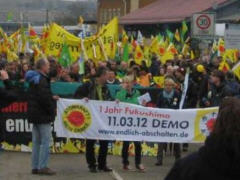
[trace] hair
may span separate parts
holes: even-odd
[[[217,119],[215,124],[213,130],[212,134],[227,137],[240,137],[240,118],[239,120],[240,114],[240,101],[238,98],[232,97],[226,97],[228,98],[224,98],[219,108],[219,111]]]
[[[225,79],[225,76],[223,72],[218,70],[214,70],[212,73],[212,76],[217,77],[219,78],[222,83]]]
[[[95,76],[97,77],[101,77],[102,75],[107,73],[108,69],[105,67],[101,67],[97,68],[97,71]]]
[[[123,78],[123,82],[133,82],[134,80],[134,76],[132,75],[128,75]]]
[[[37,61],[35,66],[37,70],[40,70],[45,64],[46,66],[47,60],[44,59],[40,59]]]
[[[175,81],[171,78],[169,77],[164,80],[164,85],[167,81],[168,82],[172,84],[175,85]]]

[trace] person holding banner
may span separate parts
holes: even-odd
[[[12,92],[8,91],[11,89],[11,82],[10,84],[8,73],[4,70],[0,70],[0,80],[4,82],[5,88],[0,88],[0,109],[1,109],[9,105],[16,100],[17,100],[17,96]],[[0,143],[2,140],[2,136],[0,133]],[[0,151],[2,148],[1,143],[0,145]]]
[[[5,107],[8,106],[8,105],[18,99],[17,98],[17,97],[13,92],[7,91],[11,89],[11,83],[10,83],[8,74],[5,70],[1,70],[0,73],[0,80],[2,80],[5,86],[5,88],[0,88],[0,109]]]
[[[164,84],[164,88],[160,93],[158,97],[157,103],[157,107],[160,108],[174,109],[178,109],[179,107],[180,99],[180,95],[175,89],[175,83],[173,79],[169,77],[165,79]],[[167,144],[168,143],[160,143],[158,144],[157,163],[154,165],[158,166],[162,166],[163,162],[163,152],[165,148],[166,150]],[[180,158],[181,156],[180,144],[176,144],[175,142],[174,147],[174,155],[176,160]]]
[[[116,97],[116,101],[119,102],[119,101],[134,104],[139,104],[138,99],[136,99],[140,96],[140,92],[138,90],[134,89],[133,90],[134,82],[134,77],[131,75],[127,75],[129,76],[125,76],[123,79],[122,89],[117,93]],[[135,150],[135,165],[138,170],[142,172],[146,171],[145,170],[144,166],[141,163],[141,153],[142,151],[141,142],[134,142]],[[129,165],[128,157],[129,141],[124,141],[123,144],[122,153],[123,165],[123,169],[126,170],[131,170],[131,168]]]
[[[229,97],[223,99],[221,104],[219,108],[219,112],[213,128],[213,130],[209,136],[206,140],[204,146],[200,148],[197,152],[193,153],[182,159],[176,162],[164,180],[214,180],[212,179],[221,180],[234,180],[239,179],[240,175],[240,168],[239,164],[240,160],[240,119],[239,121],[240,113],[240,99],[233,97]]]
[[[104,67],[99,67],[97,70],[96,74],[96,78],[89,82],[84,83],[84,84],[77,89],[75,93],[75,98],[79,99],[84,98],[85,98],[86,102],[90,99],[95,100],[111,100],[110,92],[109,91],[106,85],[107,80],[108,76],[107,71],[108,73],[108,69]],[[110,172],[113,170],[107,166],[107,163],[106,158],[107,160],[108,145],[109,141],[107,140],[99,140],[100,147],[99,151],[98,162],[98,169],[99,171]],[[95,173],[97,172],[97,167],[95,155],[95,151],[94,146],[96,142],[96,140],[88,139],[86,141],[86,158],[90,172]]]
[[[49,73],[50,67],[49,62],[44,59],[39,59],[36,64],[36,71],[28,71],[25,76],[26,81],[29,82],[30,86],[28,90],[29,95],[28,104],[28,121],[33,124],[32,137],[32,141],[33,145],[32,150],[32,174],[47,175],[54,175],[57,173],[49,168],[48,167],[48,163],[50,151],[50,144],[52,127],[51,124],[55,120],[56,112],[56,105],[55,101],[60,98],[57,96],[53,96],[50,87],[50,78],[46,75]]]

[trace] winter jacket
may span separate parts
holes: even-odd
[[[169,100],[166,98],[164,98],[163,93],[164,90],[163,90],[161,91],[160,91],[157,102],[157,107],[160,108],[173,109],[177,109],[179,108],[180,98],[181,98],[179,93],[175,90],[174,91],[173,97]]]
[[[176,162],[172,169],[170,171],[165,180],[239,180],[240,176],[240,165],[239,167],[240,159],[240,140],[235,139],[231,138],[226,138],[219,136],[214,135],[210,135],[207,139],[204,146],[198,151]]]
[[[100,98],[98,96],[97,89],[97,85],[95,80],[94,80],[87,82],[80,86],[76,91],[74,97],[77,99],[88,98],[92,100],[100,100]],[[103,100],[110,101],[112,100],[110,93],[110,90],[109,92],[108,88],[106,84],[102,87],[102,94]]]
[[[139,104],[138,99],[139,95],[140,97],[140,92],[138,90],[134,89],[133,89],[131,94],[126,91],[128,90],[124,89],[121,89],[118,93],[117,91],[116,99],[120,100],[118,101],[134,104]]]
[[[222,83],[218,87],[213,84],[210,84],[210,88],[208,92],[207,97],[205,97],[202,99],[203,103],[207,101],[211,102],[210,103],[211,108],[212,107],[219,106],[221,103],[224,97],[231,96],[233,96],[233,93],[230,87],[224,82]]]
[[[3,108],[7,106],[13,102],[17,100],[17,97],[15,93],[11,91],[11,84],[9,80],[6,80],[4,81],[5,89],[4,88],[0,88],[0,109]]]
[[[197,83],[191,78],[189,78],[187,91],[184,102],[183,106],[184,110],[186,108],[196,108],[198,97],[198,90]],[[184,86],[184,82],[181,82],[179,91],[182,93],[184,87],[182,86]]]
[[[35,71],[28,71],[26,74],[25,78],[30,84],[28,91],[29,96],[28,101],[28,120],[30,123],[37,124],[41,124],[50,123],[54,121],[56,113],[56,103],[53,98],[52,91],[51,93],[50,79],[45,75],[39,72]]]

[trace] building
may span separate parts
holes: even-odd
[[[97,22],[98,20],[98,25],[100,26],[104,24],[107,24],[113,17],[118,16],[116,17],[121,17],[138,9],[146,6],[156,1],[157,0],[98,0],[97,11],[98,16]]]
[[[191,18],[194,13],[203,12],[211,12],[216,13],[216,19],[217,23],[222,23],[234,21],[240,18],[240,0],[187,0],[189,1],[183,0],[158,0],[142,8],[128,14],[120,18],[120,24],[124,25],[125,29],[129,31],[135,32],[139,30],[146,36],[153,34],[157,34],[157,33],[165,31],[167,29],[174,30],[180,27],[183,20],[187,21],[190,28]]]

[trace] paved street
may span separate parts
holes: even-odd
[[[173,164],[174,160],[173,156],[166,155],[164,162],[164,166],[160,167],[153,166],[156,160],[154,157],[143,157],[143,163],[146,168],[146,173],[134,172],[127,172],[122,170],[121,161],[121,157],[117,156],[108,156],[108,164],[113,168],[115,173],[99,173],[95,174],[89,173],[87,167],[84,154],[57,154],[51,155],[50,167],[57,171],[57,175],[52,177],[44,176],[30,175],[30,163],[31,153],[4,152],[0,152],[0,179],[3,180],[77,180],[81,179],[86,180],[108,180],[119,179],[130,180],[134,179],[143,180],[163,180],[166,175]],[[190,152],[194,151],[198,149],[199,145],[190,145]],[[130,161],[133,165],[134,160],[131,156]]]

